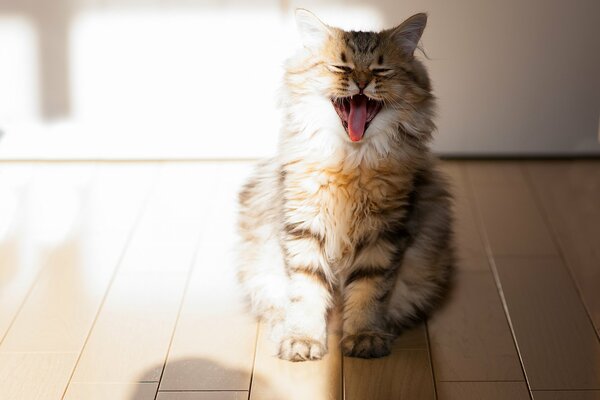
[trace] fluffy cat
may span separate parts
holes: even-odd
[[[239,233],[241,238],[238,275],[254,313],[269,325],[279,345],[279,358],[295,361],[320,359],[326,354],[327,316],[337,296],[343,302],[342,351],[347,356],[369,358],[389,355],[392,340],[405,329],[423,318],[441,297],[448,282],[453,262],[450,199],[445,183],[434,167],[435,161],[428,148],[434,126],[433,119],[434,101],[426,69],[413,55],[428,20],[425,14],[413,15],[396,28],[377,32],[345,31],[325,24],[307,10],[298,10],[295,15],[305,48],[286,64],[282,102],[284,120],[277,156],[261,163],[240,193]]]

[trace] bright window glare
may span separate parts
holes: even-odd
[[[255,158],[274,154],[281,120],[277,105],[284,61],[300,46],[292,12],[285,14],[277,7],[264,6],[256,9],[201,6],[179,8],[175,5],[168,8],[91,9],[75,12],[69,21],[68,50],[68,97],[70,106],[65,119],[41,121],[32,110],[39,108],[34,77],[38,76],[35,54],[34,36],[23,23],[0,24],[0,43],[8,42],[7,51],[19,61],[0,64],[0,72],[10,68],[0,78],[6,80],[11,92],[0,94],[0,109],[22,118],[0,119],[0,130],[5,132],[0,149],[0,158],[133,159],[188,158]],[[378,13],[368,8],[358,7],[345,8],[343,13],[336,7],[320,8],[316,11],[324,20],[347,29],[381,29],[381,19]]]
[[[79,16],[72,28],[74,118],[81,121],[113,122],[115,131],[119,131],[118,145],[152,141],[159,137],[161,142],[175,141],[206,153],[212,149],[226,154],[228,145],[233,150],[258,149],[274,145],[279,122],[275,109],[285,36],[280,36],[282,21],[278,13],[265,10],[254,12],[218,12],[153,14],[136,12],[102,13],[90,13]],[[122,126],[131,126],[125,137],[120,133]]]
[[[0,17],[0,125],[0,129],[4,124],[35,119],[38,115],[38,103],[37,62],[37,47],[35,33],[31,24],[27,19],[18,17]]]
[[[13,220],[15,214],[18,207],[18,198],[15,191],[9,189],[4,187],[0,187],[0,243],[8,236]]]

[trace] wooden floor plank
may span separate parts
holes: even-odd
[[[538,258],[530,257],[496,257],[495,261],[518,345],[530,386],[532,390],[555,390],[600,389],[600,344],[566,268],[560,259],[553,257]]]
[[[27,224],[27,220],[31,187],[38,165],[22,164],[0,164],[0,311],[0,344],[3,339],[28,293],[35,281],[41,268],[46,262],[46,258],[42,253],[41,248],[31,241]]]
[[[438,400],[529,400],[530,396],[525,382],[440,382],[437,386]]]
[[[156,400],[248,400],[248,391],[216,391],[214,392],[206,391],[204,392],[160,392]]]
[[[235,277],[235,264],[234,249],[236,242],[234,231],[237,212],[237,193],[248,170],[248,165],[219,166],[215,172],[219,177],[219,185],[211,191],[213,203],[207,216],[195,267],[188,288],[159,390],[249,390],[255,350],[257,324],[253,317],[246,312]]]
[[[390,356],[378,359],[369,360],[344,357],[344,392],[346,400],[360,400],[364,399],[377,400],[397,399],[402,400],[416,400],[435,399],[435,393],[429,357],[428,349],[404,349],[395,345]]]
[[[532,392],[534,400],[600,400],[600,391],[593,391],[581,390],[579,391],[534,391]]]
[[[170,354],[161,382],[161,390],[248,390],[250,386],[257,330],[255,321],[251,317],[243,316],[231,316],[195,317],[188,315],[183,322],[178,325],[177,346]]]
[[[454,278],[454,286],[442,308],[433,314],[428,323],[433,365],[437,381],[509,381],[524,380],[518,355],[494,279],[490,271],[459,271]]]
[[[339,335],[330,333],[328,339],[328,348],[329,352],[322,360],[296,363],[279,359],[276,355],[276,345],[270,341],[263,326],[259,331],[255,365],[250,398],[254,400],[302,400],[306,399],[317,400],[342,400],[341,356],[339,344],[340,339]]]
[[[192,257],[198,243],[206,215],[210,212],[211,196],[207,195],[217,182],[218,176],[215,171],[215,163],[168,163],[163,166],[156,189],[147,206],[147,210],[138,227],[123,261],[121,269],[123,273],[168,272],[186,272],[190,270]]]
[[[480,234],[476,211],[470,195],[470,190],[466,179],[464,163],[453,161],[445,161],[442,165],[442,170],[449,179],[451,190],[454,200],[454,204],[453,211],[455,220],[454,226],[457,262],[456,265],[458,269],[490,271],[489,266],[485,260],[487,257],[485,246]]]
[[[558,255],[558,250],[538,208],[533,195],[520,168],[514,164],[489,162],[485,164],[485,171],[494,178],[488,181],[483,178],[480,165],[466,164],[468,174],[492,253],[496,255]]]
[[[429,398],[432,380],[426,380],[427,373],[431,378],[431,369],[429,361],[428,349],[427,329],[424,323],[402,333],[394,342],[392,352],[389,356],[376,360],[365,360],[347,357],[343,357],[343,378],[345,399],[354,399],[371,398],[375,399],[396,398],[413,398],[418,399],[422,397]],[[418,379],[424,379],[425,385],[422,391],[399,387],[403,384],[408,386],[407,382],[397,382],[400,376],[409,379],[405,374],[405,368],[412,369]],[[418,381],[417,385],[421,385],[423,381]],[[380,388],[387,388],[380,392]],[[372,392],[367,395],[368,391]]]
[[[187,280],[195,253],[204,215],[203,202],[206,187],[210,187],[216,178],[211,172],[213,167],[179,164],[167,165],[159,177],[154,193],[124,257],[120,268],[80,359],[73,377],[72,382],[108,383],[158,382],[161,375]],[[146,234],[145,229],[161,230],[160,234]],[[195,241],[187,239],[188,235],[195,237]],[[174,256],[170,263],[167,254]],[[186,246],[180,246],[179,237]],[[136,239],[138,233],[142,239]]]
[[[77,353],[0,353],[0,393],[3,400],[56,400],[61,399],[68,382],[71,371],[77,357]]]
[[[72,379],[73,382],[97,383],[119,383],[158,382],[161,372],[187,277],[184,273],[171,274],[154,272],[143,275],[126,275],[118,276],[112,285],[106,301],[82,354]]]
[[[522,170],[518,162],[510,160],[485,160],[483,161],[472,161],[460,162],[467,169],[468,181],[475,186],[486,185],[502,186],[511,185],[518,185],[522,184],[523,180]]]
[[[10,330],[7,330],[0,346],[0,352],[7,351],[11,345],[12,338],[20,338],[19,333],[32,334],[32,326],[23,329],[19,324],[19,318],[23,315],[22,308],[26,308],[34,282],[40,281],[40,275],[47,272],[49,262],[53,257],[68,254],[70,245],[74,242],[75,232],[82,223],[84,216],[84,199],[91,190],[95,168],[95,164],[86,163],[77,165],[53,164],[40,165],[28,186],[22,190],[18,205],[18,209],[14,210],[21,225],[16,228],[18,236],[13,238],[12,248],[8,249],[8,259],[4,259],[1,273],[3,282],[7,283],[7,294],[16,296],[12,301],[0,294],[0,303],[7,304],[7,317],[2,317],[4,329],[8,328],[7,322],[10,321]],[[76,351],[72,349],[60,349],[59,351]],[[7,257],[6,253],[1,257]]]
[[[119,384],[71,383],[63,400],[151,400],[155,400],[158,383],[139,383]]]
[[[415,327],[401,333],[399,337],[395,339],[394,344],[394,348],[399,349],[428,349],[427,329],[425,323],[421,323]]]
[[[444,162],[445,172],[450,176],[455,200],[455,223],[457,254],[457,272],[454,278],[454,284],[441,309],[435,312],[428,323],[434,374],[437,381],[483,381],[524,380],[518,356],[489,264],[484,243],[479,232],[479,223],[474,201],[467,177],[465,162]],[[485,165],[480,172],[480,163],[473,163],[477,182],[490,182],[481,175],[487,173]],[[496,182],[505,182],[504,175],[492,173],[490,179]]]
[[[493,163],[485,163],[493,183],[486,182],[481,170],[470,163],[467,168],[493,256],[528,381],[531,388],[545,390],[598,389],[600,384],[600,350],[597,338],[569,274],[558,256],[559,252],[542,210],[538,208],[537,199],[523,172],[526,166],[521,163]],[[539,257],[545,255],[552,257]]]
[[[556,236],[562,253],[580,292],[598,334],[600,335],[600,269],[600,248],[598,240],[600,236],[600,209],[598,205],[600,200],[600,161],[586,160],[567,162],[529,162],[525,164],[537,197]]]
[[[76,175],[75,187],[66,184],[64,180],[54,186],[55,195],[68,202],[67,195],[76,196],[70,205],[80,210],[70,230],[61,243],[50,252],[49,259],[0,348],[0,352],[80,352],[125,247],[134,224],[151,187],[155,172],[153,165],[143,168],[127,166],[119,168],[105,166],[95,173],[95,178],[83,183],[84,176]],[[76,171],[78,167],[70,165],[66,167],[70,172]],[[60,209],[53,208],[50,212],[59,213]],[[48,167],[51,171],[57,167]],[[101,217],[109,214],[109,218]],[[55,176],[58,171],[52,171]]]

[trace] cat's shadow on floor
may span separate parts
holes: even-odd
[[[202,393],[215,396],[205,398],[216,399],[239,400],[248,398],[249,387],[241,387],[233,391],[231,386],[226,384],[225,380],[236,380],[243,381],[247,376],[250,385],[249,371],[225,366],[217,362],[208,359],[192,357],[169,361],[167,368],[163,371],[162,384],[158,389],[158,395],[153,397],[156,392],[154,385],[148,384],[137,385],[137,390],[131,393],[127,400],[145,400],[152,399],[161,400],[186,399],[195,400],[194,393],[198,394]],[[253,387],[260,387],[261,400],[280,400],[286,398],[270,384],[266,378],[254,372],[251,379]],[[163,366],[158,364],[149,368],[140,375],[138,382],[149,382],[149,377],[155,376],[163,370]],[[208,377],[198,373],[198,371],[206,371],[212,376]],[[165,385],[165,374],[169,374],[169,383]],[[176,397],[174,392],[183,393],[184,397]],[[193,386],[195,381],[197,385]],[[202,389],[198,389],[201,385]]]

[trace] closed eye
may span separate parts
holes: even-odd
[[[340,65],[328,65],[327,67],[330,71],[334,72],[343,73],[348,73],[352,72],[353,69],[351,67]]]
[[[393,70],[392,69],[384,68],[374,68],[376,69],[372,69],[372,73],[376,75],[382,76],[386,76],[392,74],[393,72]]]

